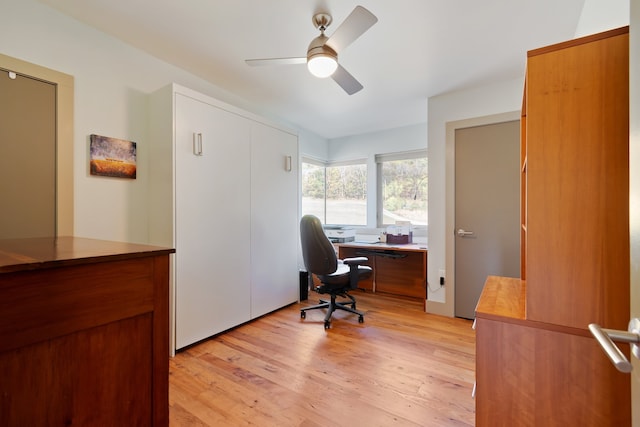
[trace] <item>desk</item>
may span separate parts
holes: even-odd
[[[427,250],[425,245],[411,244],[404,245],[379,243],[372,244],[360,243],[343,243],[338,245],[339,259],[360,256],[366,256],[370,260],[366,263],[373,268],[373,274],[370,279],[360,282],[359,287],[374,292],[381,292],[423,299],[427,298]]]
[[[169,329],[169,254],[175,250],[150,246],[69,237],[54,239],[43,238],[8,240],[0,240],[0,376],[0,397],[0,422],[3,426],[70,425],[140,425],[167,426],[169,422],[168,397]]]

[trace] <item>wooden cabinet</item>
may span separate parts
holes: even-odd
[[[369,279],[359,282],[359,288],[376,292],[383,292],[397,295],[406,296],[422,299],[426,299],[427,294],[426,290],[427,250],[416,245],[405,245],[399,246],[380,244],[368,245],[346,244],[339,244],[339,258],[365,256],[369,258],[366,264],[373,268],[373,275]]]
[[[522,119],[522,203],[522,279],[489,277],[477,307],[476,364],[477,385],[476,404],[476,426],[514,425],[531,426],[546,425],[617,426],[630,425],[630,377],[617,371],[586,328],[590,322],[608,328],[626,330],[629,317],[629,289],[628,102],[629,98],[628,28],[622,28],[529,52]]]
[[[526,117],[527,255],[527,319],[584,329],[589,323],[596,322],[607,328],[625,329],[629,320],[629,200],[628,143],[629,135],[628,32],[624,29],[529,52],[527,66]]]
[[[630,425],[629,376],[616,370],[588,331],[526,320],[526,283],[519,279],[490,276],[487,280],[477,307],[476,330],[476,426],[591,426],[595,427]]]
[[[168,390],[169,370],[169,254],[172,250],[148,246],[66,237],[43,239],[0,240],[0,378],[0,426],[84,425],[109,426],[122,425],[124,419],[128,425],[169,426]]]
[[[169,85],[151,96],[151,199],[150,237],[154,244],[175,245],[177,251],[172,272],[174,294],[175,349],[181,348],[298,300],[299,295],[297,257],[298,240],[297,221],[297,136],[257,117],[178,85]]]

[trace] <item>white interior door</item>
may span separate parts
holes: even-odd
[[[520,125],[518,120],[500,123],[457,129],[455,133],[455,285],[454,311],[455,317],[475,318],[475,308],[486,279],[488,275],[520,277],[519,210],[519,151]]]
[[[248,119],[176,93],[175,141],[176,178],[176,348],[180,348],[247,321],[250,317],[250,127]]]

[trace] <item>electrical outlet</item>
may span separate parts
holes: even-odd
[[[440,286],[444,286],[445,282],[445,271],[444,269],[440,269],[439,272],[439,282]]]

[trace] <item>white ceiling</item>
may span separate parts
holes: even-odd
[[[523,76],[527,50],[559,42],[573,38],[585,0],[198,0],[39,0],[62,12],[168,62],[176,65],[244,99],[262,111],[328,139],[426,122],[427,98],[443,93]],[[365,88],[350,97],[332,79],[317,79],[309,74],[305,65],[266,67],[248,67],[243,60],[254,58],[305,56],[308,43],[319,34],[310,21],[315,12],[330,12],[334,21],[325,34],[329,36],[359,3],[379,18],[376,24],[340,54],[339,61]]]

